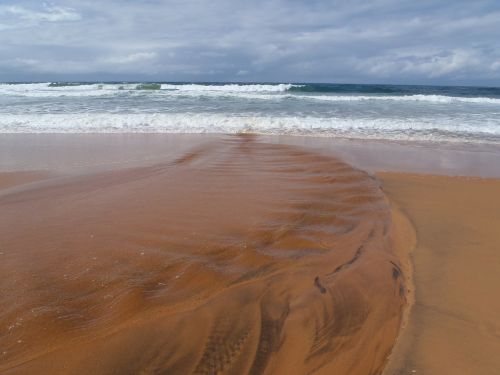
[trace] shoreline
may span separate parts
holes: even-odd
[[[292,176],[287,173],[293,173],[293,179],[289,181],[295,181],[296,177],[301,175],[306,176],[316,169],[322,173],[326,173],[329,169],[323,170],[325,162],[332,163],[335,159],[331,159],[332,156],[339,157],[347,161],[356,168],[360,168],[364,170],[368,170],[381,185],[381,186],[390,206],[390,210],[391,220],[397,229],[391,232],[391,241],[394,242],[391,246],[396,252],[398,266],[392,270],[393,276],[398,274],[397,281],[401,271],[405,281],[398,288],[404,285],[405,291],[405,299],[410,307],[404,308],[398,324],[398,332],[396,332],[396,340],[391,346],[395,344],[394,348],[390,350],[390,355],[383,358],[379,356],[373,358],[383,359],[385,366],[384,374],[404,373],[416,370],[430,374],[437,373],[426,361],[427,356],[432,355],[421,351],[419,358],[412,360],[413,356],[409,354],[409,348],[413,345],[413,341],[407,337],[415,335],[414,320],[419,320],[420,312],[415,312],[415,305],[419,310],[422,300],[421,290],[426,287],[419,278],[420,274],[426,274],[422,270],[422,266],[417,263],[415,274],[413,273],[412,266],[418,256],[415,252],[421,252],[421,243],[422,235],[426,235],[422,228],[426,229],[419,218],[415,216],[415,203],[420,201],[425,202],[428,200],[437,199],[433,197],[445,186],[453,191],[457,185],[463,185],[458,189],[456,194],[462,194],[462,197],[468,197],[475,200],[477,195],[474,192],[480,191],[484,193],[481,186],[485,183],[488,185],[500,186],[500,180],[496,177],[500,176],[500,171],[496,165],[492,164],[488,164],[482,165],[481,172],[490,178],[478,177],[463,177],[441,176],[434,174],[416,174],[415,170],[419,171],[426,168],[430,165],[428,161],[438,154],[446,156],[439,165],[432,165],[431,172],[438,172],[445,175],[454,173],[459,170],[462,173],[470,173],[478,164],[486,160],[490,160],[491,154],[496,154],[496,149],[491,151],[478,150],[474,151],[466,150],[435,150],[429,154],[429,148],[420,149],[414,146],[387,144],[386,143],[373,145],[367,149],[368,142],[337,141],[323,142],[317,139],[313,140],[307,139],[308,140],[293,138],[291,141],[289,137],[278,137],[279,142],[276,143],[277,139],[272,137],[257,137],[248,135],[242,136],[229,136],[223,142],[229,150],[236,147],[234,155],[230,153],[234,151],[222,151],[217,148],[221,141],[220,137],[210,136],[180,136],[174,135],[169,137],[141,136],[137,137],[128,135],[124,136],[109,137],[105,135],[85,137],[78,137],[77,135],[59,137],[55,140],[46,134],[43,140],[53,142],[49,145],[59,144],[59,149],[45,146],[45,149],[40,148],[31,155],[25,155],[19,158],[15,155],[11,155],[11,161],[19,161],[18,168],[21,171],[17,174],[19,185],[14,186],[16,179],[15,173],[10,175],[10,180],[4,186],[11,185],[7,188],[2,189],[2,185],[0,181],[0,205],[2,202],[2,198],[8,201],[10,195],[23,197],[23,191],[28,192],[25,199],[34,199],[29,196],[37,197],[42,194],[36,201],[37,206],[43,206],[48,198],[43,196],[53,190],[52,186],[72,186],[67,184],[76,184],[79,190],[90,192],[85,186],[91,187],[95,185],[99,190],[106,189],[109,183],[121,185],[123,181],[128,181],[132,176],[134,180],[145,178],[150,184],[156,181],[164,184],[167,180],[155,180],[157,172],[163,169],[167,170],[177,163],[181,167],[185,162],[188,168],[197,168],[199,174],[204,168],[210,168],[221,163],[220,156],[226,154],[236,159],[245,153],[247,153],[258,160],[262,157],[268,158],[267,154],[274,155],[271,159],[265,159],[267,164],[262,165],[266,168],[271,167],[271,172],[265,177],[270,181],[283,172],[277,172],[282,169],[288,172],[282,177],[291,178]],[[330,288],[335,288],[337,281],[330,285],[329,279],[319,273],[313,284],[313,290],[319,291],[319,296],[323,295],[323,290],[330,290]],[[311,185],[316,187],[310,191],[310,183],[316,184],[317,177],[313,177],[315,172],[309,177],[307,184],[301,187],[298,185],[308,199],[315,197],[323,202],[324,197],[311,194],[323,185]],[[290,166],[288,160],[283,166],[275,165],[276,160],[282,160],[287,153],[298,154],[292,165],[296,165],[304,162],[304,169],[296,170],[289,170]],[[23,168],[32,166],[45,166],[39,170],[50,170],[55,171],[54,178],[42,179],[48,175],[36,172],[32,175],[28,172],[23,172]],[[247,189],[251,186],[256,187],[260,185],[254,185],[248,180],[247,187],[235,187],[235,192],[249,194],[250,201],[259,201],[263,198],[253,195],[256,194]],[[351,285],[351,280],[344,286],[354,291],[361,285],[365,285],[365,281],[356,274],[352,274],[353,280],[358,280]],[[278,363],[278,354],[275,354],[258,365],[254,364],[253,366],[271,366],[274,362]],[[417,181],[419,187],[427,192],[424,197],[416,197],[416,193],[412,189],[412,185]],[[21,137],[27,146],[35,144],[39,144],[36,136]],[[291,237],[288,241],[286,246],[298,246],[297,250],[306,243],[301,244],[300,239]],[[241,164],[237,165],[239,171],[250,171],[251,164],[246,164],[245,159],[241,159]],[[23,151],[23,147],[15,148],[21,144],[17,141],[9,146],[10,151],[15,150],[20,155]],[[393,160],[391,159],[400,152],[408,152],[411,154],[405,159]],[[110,192],[111,196],[123,194],[128,194],[126,190],[121,191],[120,188],[113,188]],[[289,349],[288,356],[293,352],[296,358],[302,349],[296,346]],[[476,218],[468,216],[468,221],[463,222],[473,226],[473,223],[482,213],[476,212]],[[278,284],[285,282],[271,275],[276,271],[272,271],[268,279]],[[173,147],[169,150],[162,149],[162,144],[166,138],[170,138],[168,145]],[[433,211],[435,215],[443,215],[446,219],[448,213],[438,208]],[[368,276],[373,269],[374,264],[368,263],[364,269]],[[408,163],[413,162],[417,163],[409,171],[401,173],[401,169],[407,168]],[[382,373],[382,368],[378,366],[370,370],[372,374]],[[348,166],[339,165],[327,173],[336,173],[337,169],[342,170]],[[272,321],[277,320],[276,311],[272,310],[264,313],[273,315]],[[223,298],[226,304],[234,304],[233,297]],[[447,202],[447,197],[440,194],[438,201],[443,203]],[[46,362],[43,367],[48,371],[56,369]],[[155,340],[152,332],[141,340]],[[0,144],[7,144],[8,140],[2,135],[0,135]],[[243,173],[241,178],[247,179],[251,177],[254,172],[248,172],[251,174]],[[4,160],[3,169],[12,169],[13,164],[6,168],[10,164]],[[362,206],[365,198],[361,198],[367,193],[360,193],[360,203],[356,203]],[[253,220],[260,220],[262,214],[255,211],[255,216]],[[367,368],[359,367],[356,373],[366,373]],[[214,191],[218,190],[223,191],[227,188],[217,184]],[[274,193],[270,189],[267,193],[271,202]],[[214,313],[209,310],[201,309],[206,316]],[[273,186],[277,187],[282,185],[283,181],[277,180]],[[317,215],[321,211],[307,211],[309,215]],[[350,264],[349,256],[339,264]],[[242,362],[237,366],[244,366],[239,369],[252,367]],[[226,225],[234,225],[229,223],[235,219],[228,216]],[[209,187],[211,183],[209,179],[200,186],[205,186]],[[404,248],[414,248],[413,252],[409,255]],[[355,252],[350,255],[351,259],[357,260],[357,253]],[[81,165],[82,161],[87,161],[87,164],[75,169],[75,165]],[[157,240],[152,237],[146,243],[156,243]],[[304,279],[299,272],[294,276],[300,280]],[[346,358],[345,360],[339,360],[346,366],[350,363]],[[230,200],[225,203],[230,206],[232,204],[242,205],[236,201],[230,204]],[[118,358],[120,351],[115,351],[112,357]],[[200,195],[199,204],[206,204],[204,197],[202,200]],[[106,203],[107,199],[97,204],[96,208]],[[103,161],[103,156],[109,154],[111,158]],[[383,168],[379,168],[384,165],[391,171],[387,173]],[[250,205],[245,208],[249,212],[254,212]],[[448,230],[454,235],[454,227],[450,226]],[[300,337],[308,337],[308,333],[302,332]],[[296,334],[301,330],[289,327]],[[275,196],[274,199],[279,202],[283,197]],[[495,218],[495,211],[490,211],[489,215]],[[118,145],[110,147],[118,138]],[[197,326],[201,333],[205,330],[201,326]],[[60,158],[64,155],[69,156],[69,160]],[[429,261],[432,265],[432,252],[431,250]],[[79,144],[82,149],[74,148],[75,144]],[[486,197],[477,196],[479,202]],[[323,241],[332,241],[327,237],[323,237]],[[279,294],[272,297],[280,301]],[[150,145],[149,149],[144,149],[144,144]],[[332,258],[332,265],[339,261]],[[494,328],[496,323],[493,321],[489,323]],[[139,214],[132,214],[139,218],[144,213]],[[122,209],[118,206],[112,206],[119,211]],[[73,356],[71,352],[67,352],[70,359]],[[256,290],[248,293],[255,296]],[[369,342],[362,341],[366,348]],[[135,149],[131,150],[131,145],[135,143]],[[488,193],[488,198],[493,199],[491,193]],[[76,358],[83,360],[80,353]],[[93,143],[96,139],[102,137],[97,143]],[[268,272],[264,267],[260,272]],[[168,194],[181,194],[173,191]],[[309,281],[302,283],[298,283],[305,286]],[[148,330],[152,330],[153,328],[150,323]],[[143,320],[149,315],[145,314],[141,320]],[[5,225],[6,221],[0,221],[0,223]],[[370,329],[365,329],[364,332],[370,332]],[[69,154],[69,150],[73,150],[73,154]],[[306,150],[310,150],[314,152],[310,154]],[[190,180],[189,174],[184,176]],[[136,185],[135,189],[144,185]],[[309,280],[310,276],[306,276],[305,280]],[[435,363],[430,364],[434,366],[440,365]],[[296,148],[298,142],[301,148]],[[70,192],[75,188],[71,188],[67,191]],[[153,321],[155,320],[154,315],[151,315]],[[347,370],[348,367],[339,367]],[[92,152],[89,153],[90,144]],[[69,188],[64,187],[63,192]],[[138,241],[139,236],[133,240]],[[254,144],[255,140],[261,141]],[[411,257],[411,262],[406,258]],[[375,262],[375,257],[370,262]],[[415,290],[416,296],[412,297]],[[348,294],[341,297],[347,298]],[[57,357],[52,357],[53,362]],[[101,366],[106,362],[101,361]],[[297,361],[294,366],[299,366]],[[378,158],[372,158],[376,154]],[[410,191],[414,195],[408,195]],[[380,244],[382,250],[385,247]],[[158,287],[154,287],[155,293]],[[134,338],[131,335],[128,340]],[[494,345],[493,340],[489,344]],[[297,373],[299,367],[295,367]],[[167,164],[158,163],[162,161]],[[2,169],[2,165],[0,165],[0,172]],[[252,265],[249,270],[254,269]],[[44,155],[45,159],[39,156]],[[465,159],[469,160],[464,164]],[[73,217],[68,220],[75,220]],[[168,330],[174,329],[171,326]],[[142,137],[142,141],[137,139]],[[179,158],[179,154],[184,156]],[[216,169],[220,172],[224,170]],[[180,172],[175,172],[176,176]],[[211,174],[206,174],[207,178]],[[232,177],[227,181],[232,181]],[[386,251],[384,249],[380,255]],[[248,315],[249,319],[253,315]],[[114,362],[115,366],[119,362]],[[235,330],[241,329],[234,327]],[[87,140],[81,140],[87,137]],[[219,166],[225,165],[225,162]],[[169,175],[174,172],[168,172]],[[228,191],[227,194],[233,194]],[[251,213],[249,218],[253,217]],[[150,225],[156,225],[151,222]],[[100,367],[101,370],[106,367]],[[371,191],[370,188],[366,192]],[[4,244],[0,244],[4,248]],[[225,295],[223,291],[221,295]],[[397,321],[393,321],[392,325]],[[288,370],[292,371],[292,367]],[[280,150],[283,150],[283,155]],[[412,308],[412,303],[415,303]],[[89,369],[92,367],[85,367]]]
[[[122,136],[126,135],[131,136],[188,136],[217,137],[245,135],[262,138],[290,138],[321,139],[335,141],[379,143],[396,144],[404,146],[440,147],[453,148],[455,146],[461,149],[474,148],[482,149],[485,147],[496,149],[500,148],[500,142],[489,141],[485,139],[481,139],[465,141],[459,138],[453,139],[440,139],[434,138],[425,139],[370,137],[360,137],[331,133],[296,133],[262,132],[247,130],[232,132],[182,132],[160,131],[141,131],[42,131],[38,132],[32,131],[13,131],[15,132],[2,131],[0,135],[11,136],[86,136]]]
[[[391,208],[393,222],[395,222],[399,229],[398,233],[399,237],[395,247],[399,259],[400,259],[406,286],[406,305],[402,312],[402,317],[400,327],[392,348],[386,359],[381,375],[393,375],[402,371],[402,366],[399,358],[406,356],[409,351],[408,341],[404,335],[408,328],[410,321],[413,308],[415,304],[415,296],[416,284],[414,278],[414,265],[412,260],[413,254],[417,247],[418,240],[417,235],[417,229],[414,224],[402,208],[388,197]]]
[[[60,171],[66,173],[75,170],[79,173],[87,170],[124,168],[144,165],[155,161],[160,162],[174,158],[176,154],[204,144],[222,139],[226,136],[235,137],[239,135],[205,134],[133,133],[1,133],[0,137],[0,171]],[[328,155],[339,158],[356,167],[373,174],[379,171],[417,173],[456,176],[474,176],[486,178],[500,178],[500,165],[496,162],[500,156],[500,145],[480,144],[427,142],[356,139],[333,137],[255,135],[262,142],[300,146]]]

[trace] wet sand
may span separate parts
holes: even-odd
[[[402,145],[349,145],[321,140],[244,136],[207,137],[177,136],[146,136],[114,137],[98,136],[0,136],[0,144],[10,146],[0,165],[0,227],[0,374],[185,374],[189,373],[224,374],[381,374],[431,373],[494,374],[498,366],[498,304],[494,300],[499,254],[494,228],[499,227],[499,181],[396,173],[377,173],[377,178],[355,167],[375,171],[391,169],[428,172],[472,171],[481,164],[481,175],[495,175],[497,164],[483,161],[495,160],[496,150],[482,150],[472,155],[463,150],[431,150]],[[430,164],[431,156],[440,155],[441,163]],[[24,146],[34,150],[30,156],[22,151]],[[413,285],[409,251],[412,247]],[[340,160],[339,154],[356,167]],[[399,165],[393,155],[401,155]],[[412,156],[404,160],[405,150]]]
[[[50,173],[41,171],[19,171],[17,172],[0,172],[0,190],[5,189],[19,185],[37,181],[50,177]]]
[[[206,143],[220,139],[221,135],[196,134],[0,134],[0,171],[48,171],[69,174],[83,173],[87,171],[106,170],[128,167],[145,166],[157,163],[163,163]],[[353,166],[373,174],[380,171],[449,175],[458,175],[500,178],[500,146],[479,144],[435,144],[410,142],[366,141],[349,139],[321,137],[274,136],[259,136],[259,142],[297,146],[339,158]]]
[[[0,191],[1,305],[0,372],[4,374],[147,374],[160,373],[295,374],[316,373],[380,374],[397,337],[407,301],[407,286],[399,250],[407,245],[402,223],[396,226],[387,200],[375,178],[339,160],[295,146],[264,143],[252,136],[230,136],[200,144],[165,161],[131,167],[70,173],[59,172],[53,177],[36,182],[23,180]],[[12,173],[3,175],[2,180],[12,179]]]

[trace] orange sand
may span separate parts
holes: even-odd
[[[377,172],[380,182],[334,158],[310,151],[336,152],[362,168],[420,171],[498,175],[496,150],[438,150],[397,145],[347,144],[311,139],[286,139],[287,143],[304,144],[302,148],[253,137],[131,136],[1,136],[3,170],[0,174],[0,374],[185,374],[189,373],[228,374],[256,373],[287,374],[500,374],[500,307],[497,290],[500,260],[500,180]],[[416,243],[412,254],[413,276],[406,252]],[[390,354],[402,323],[405,327]],[[404,308],[415,299],[411,311]]]
[[[500,374],[500,301],[499,297],[500,273],[500,180],[459,177],[381,173],[383,188],[389,197],[411,220],[417,230],[418,244],[412,255],[414,267],[415,295],[416,299],[407,327],[403,332],[385,374],[466,375],[489,375]]]
[[[374,178],[336,159],[291,146],[262,143],[248,135],[209,141],[187,153],[180,153],[173,160],[131,168],[64,175],[30,183],[31,179],[12,182],[12,175],[0,174],[0,325],[0,373],[5,374],[262,374],[381,374],[399,331],[407,298],[407,266],[401,254],[410,245],[411,231],[402,215],[392,210]]]

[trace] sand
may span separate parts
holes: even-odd
[[[490,179],[385,173],[379,175],[385,192],[394,204],[401,208],[413,223],[417,232],[418,244],[412,255],[415,285],[415,301],[407,327],[404,331],[386,374],[500,374],[500,301],[499,297],[500,273],[500,180]]]
[[[498,304],[492,300],[497,280],[498,259],[494,228],[498,227],[498,195],[500,181],[391,173],[367,174],[393,165],[391,149],[377,144],[370,149],[325,148],[325,141],[270,139],[246,135],[215,137],[170,136],[165,144],[164,136],[111,137],[92,135],[88,136],[20,136],[0,137],[0,143],[10,147],[0,166],[0,232],[0,373],[4,374],[217,374],[346,374],[445,373],[495,373],[498,349]],[[452,150],[443,154],[441,171],[451,167],[463,151]],[[494,155],[488,150],[465,165],[473,165]],[[495,174],[496,165],[482,168],[483,173]],[[31,144],[32,154],[22,151]],[[339,159],[339,153],[353,165]]]
[[[45,373],[104,374],[166,373],[171,374],[202,373],[281,373],[285,374],[323,373],[380,374],[400,328],[407,290],[397,249],[405,244],[393,225],[391,209],[376,180],[339,160],[292,146],[263,143],[251,136],[234,136],[203,144],[164,163],[53,177],[0,190],[0,214],[2,310],[0,324],[8,328],[0,338],[1,372],[7,374]]]
[[[10,188],[15,186],[37,181],[50,177],[50,173],[37,171],[19,171],[15,172],[1,172],[0,179],[0,190]]]

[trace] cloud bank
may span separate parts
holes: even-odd
[[[500,85],[500,3],[496,1],[409,1],[379,0],[351,2],[342,0],[255,0],[251,2],[239,0],[106,0],[63,0],[47,3],[29,0],[0,1],[0,81],[59,80],[145,80],[192,81],[348,82]]]

